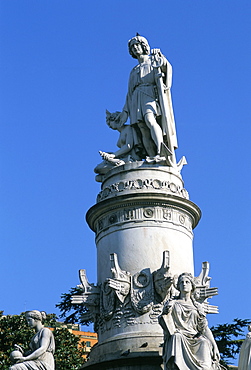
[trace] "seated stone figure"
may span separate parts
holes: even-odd
[[[240,353],[239,357],[238,370],[251,370],[251,325],[248,326],[249,332],[241,347]]]
[[[143,149],[140,143],[134,128],[130,125],[122,124],[116,120],[120,112],[111,113],[108,111],[106,111],[106,123],[111,129],[116,130],[120,133],[117,145],[119,149],[114,152],[105,152],[101,151],[99,152],[104,161],[95,167],[94,172],[100,175],[106,174],[111,168],[133,161],[140,160],[140,157],[138,153]],[[97,175],[96,180],[99,181],[99,177]]]
[[[183,273],[178,277],[177,289],[180,291],[179,296],[174,299],[167,301],[163,309],[163,313],[160,317],[160,324],[164,330],[165,340],[163,352],[164,368],[170,370],[176,369],[183,370],[211,370],[220,369],[219,360],[219,352],[211,331],[208,327],[205,313],[200,304],[196,302],[193,296],[195,289],[194,279],[190,273]]]
[[[54,370],[55,368],[54,359],[53,355],[55,350],[55,346],[54,337],[50,329],[43,327],[42,320],[46,317],[45,313],[35,310],[33,311],[28,311],[26,314],[26,319],[29,327],[34,328],[36,333],[31,340],[30,345],[31,352],[25,356],[11,356],[16,363],[9,368],[9,370]],[[15,352],[21,349],[17,346]]]

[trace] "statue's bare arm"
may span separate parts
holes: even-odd
[[[127,154],[132,150],[134,142],[133,143],[133,138],[132,127],[128,125],[124,126],[123,130],[120,135],[120,139],[119,140],[118,145],[120,148],[118,151],[114,152],[115,157],[118,158],[123,156]]]
[[[23,362],[33,360],[39,359],[38,358],[45,353],[49,345],[50,341],[50,332],[47,328],[43,330],[43,332],[41,340],[41,346],[29,355],[25,357],[21,357],[18,361],[19,362]]]
[[[209,339],[212,345],[213,349],[213,360],[215,360],[219,361],[220,359],[220,354],[216,343],[212,333],[210,329],[207,326],[204,331],[204,335]]]

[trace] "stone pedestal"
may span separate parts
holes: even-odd
[[[97,204],[90,208],[87,214],[87,222],[96,235],[97,257],[97,285],[96,290],[100,288],[99,303],[95,305],[95,326],[98,333],[99,341],[90,354],[90,360],[83,366],[92,369],[136,369],[161,369],[162,357],[163,331],[158,322],[158,317],[162,310],[164,298],[161,294],[161,283],[167,274],[177,275],[185,271],[194,274],[193,257],[193,230],[199,221],[200,217],[200,209],[188,199],[188,193],[184,188],[181,176],[177,169],[144,162],[135,162],[116,167],[108,172],[103,181],[101,191],[97,199]]]
[[[100,283],[110,275],[110,262],[108,256],[112,253],[117,253],[121,268],[131,273],[135,273],[144,268],[150,268],[153,272],[161,266],[163,251],[168,250],[170,254],[170,269],[173,274],[178,274],[185,271],[193,273],[193,234],[192,230],[197,224],[200,218],[200,210],[195,204],[188,200],[188,194],[183,186],[183,182],[179,173],[175,172],[173,168],[161,166],[152,166],[137,162],[120,166],[109,172],[102,185],[102,189],[97,198],[98,202],[87,212],[87,221],[90,227],[96,234],[98,273],[98,283]]]

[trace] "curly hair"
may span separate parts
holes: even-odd
[[[185,277],[190,281],[192,288],[192,294],[195,291],[196,287],[194,280],[194,278],[191,273],[189,273],[185,272],[185,273],[180,274],[178,278],[177,285],[177,289],[180,290],[179,287],[182,278]]]
[[[109,127],[112,128],[111,125],[111,121],[114,121],[112,122],[116,121],[116,119],[121,112],[117,111],[113,113],[110,113],[110,112],[106,110],[106,122]],[[116,128],[116,129],[122,126],[123,126],[123,122],[122,124],[119,122],[115,122]]]
[[[137,58],[134,54],[132,50],[132,45],[136,43],[140,43],[143,50],[143,54],[148,55],[149,55],[150,51],[150,47],[148,43],[147,39],[142,36],[136,36],[134,37],[128,41],[128,45],[129,53],[133,58],[137,59]]]
[[[42,321],[46,319],[46,313],[43,311],[34,310],[30,311],[27,311],[25,315],[27,316],[25,317],[30,317],[34,319],[42,322]]]

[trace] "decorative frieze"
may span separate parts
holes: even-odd
[[[112,278],[108,277],[99,287],[89,283],[84,270],[80,270],[81,285],[78,286],[84,291],[81,295],[74,295],[71,303],[82,304],[85,313],[87,309],[88,318],[94,320],[95,328],[101,334],[113,330],[141,324],[158,324],[158,318],[161,314],[166,301],[171,299],[177,296],[177,276],[171,274],[169,264],[169,251],[163,251],[163,263],[158,270],[152,272],[149,268],[144,269],[132,275],[129,272],[121,270],[118,261],[118,256],[114,253],[110,255],[111,269]],[[218,294],[217,288],[210,288],[210,282],[211,278],[208,277],[209,267],[209,263],[205,262],[202,265],[202,270],[199,276],[194,279],[196,286],[196,290],[193,295],[197,302],[201,304],[206,313],[217,313],[217,306],[210,305],[207,301],[208,298]]]
[[[115,196],[117,193],[121,193],[131,191],[135,192],[143,190],[152,190],[159,191],[170,194],[174,194],[180,196],[185,199],[189,199],[189,196],[187,190],[179,185],[169,181],[157,179],[151,179],[148,178],[144,179],[140,179],[120,181],[107,186],[98,194],[97,199],[97,203],[111,196]]]
[[[95,231],[97,235],[102,231],[106,230],[113,226],[120,225],[118,226],[124,225],[129,222],[136,222],[138,227],[140,222],[151,221],[163,224],[168,223],[185,228],[187,231],[192,232],[192,221],[190,216],[186,213],[173,207],[162,207],[160,206],[146,207],[134,206],[136,207],[122,208],[115,210],[117,211],[112,210],[112,211],[100,216],[97,220],[95,224]]]
[[[133,308],[137,313],[142,314],[146,313],[146,312],[150,311],[154,298],[154,292],[152,275],[150,269],[144,269],[133,276],[131,287],[131,303]]]

